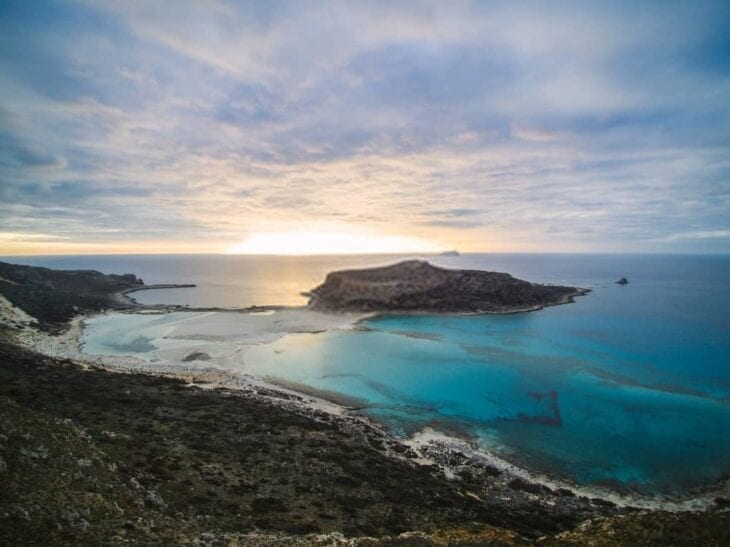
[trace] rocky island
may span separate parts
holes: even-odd
[[[572,287],[535,284],[515,278],[506,273],[472,270],[455,270],[436,267],[423,260],[411,260],[384,267],[338,271],[328,274],[324,282],[310,292],[310,308],[325,311],[390,311],[468,313],[507,313],[536,310],[543,307],[571,302],[575,296],[584,295],[588,290]]]

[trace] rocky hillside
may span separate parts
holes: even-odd
[[[474,270],[453,270],[436,267],[424,261],[411,260],[384,267],[366,269],[338,271],[327,275],[325,282],[311,291],[310,308],[334,311],[418,311],[441,312],[498,313],[533,310],[546,306],[570,302],[574,296],[585,294],[585,290],[571,287],[534,284],[503,273]]]
[[[47,328],[64,324],[74,316],[81,312],[98,310],[122,305],[114,296],[117,292],[141,286],[143,282],[133,274],[109,275],[94,270],[54,270],[46,268],[26,266],[0,262],[0,294],[12,304],[38,320],[41,325]]]

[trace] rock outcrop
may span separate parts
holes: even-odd
[[[502,313],[534,310],[547,306],[571,302],[573,297],[585,294],[587,290],[571,287],[543,285],[517,279],[506,273],[471,270],[455,270],[440,268],[420,260],[411,260],[384,267],[333,272],[327,275],[325,282],[311,291],[309,306],[314,309],[326,311],[398,311],[421,312]]]

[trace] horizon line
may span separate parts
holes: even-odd
[[[502,254],[543,255],[547,254],[554,255],[630,255],[683,256],[730,256],[730,251],[707,252],[677,251],[468,251],[462,252],[458,250],[458,255],[446,255],[442,252],[377,252],[355,253],[316,253],[298,254],[284,253],[280,254],[256,253],[197,252],[149,252],[127,253],[62,253],[0,254],[0,258],[45,257],[74,257],[131,256],[232,256],[294,258],[323,257],[386,256],[442,256],[446,258],[456,258],[460,256],[489,254],[498,255]]]

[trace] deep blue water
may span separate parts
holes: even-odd
[[[682,492],[694,486],[711,483],[730,473],[730,256],[551,255],[468,255],[455,258],[437,257],[432,261],[455,267],[474,267],[508,272],[531,281],[569,283],[594,290],[574,303],[531,313],[497,316],[390,316],[366,321],[363,330],[288,335],[274,344],[257,347],[246,357],[258,374],[360,399],[366,412],[404,435],[428,426],[460,431],[518,464],[587,484],[619,483],[642,492]],[[56,267],[94,267],[107,271],[134,271],[150,282],[200,282],[202,286],[177,302],[216,305],[224,293],[227,305],[301,303],[298,292],[312,287],[331,269],[392,261],[384,257],[251,258],[247,257],[105,257],[56,259],[43,263]],[[144,296],[150,300],[170,298],[169,292],[151,291]],[[626,275],[630,285],[618,286],[613,281]],[[253,296],[259,289],[270,300],[263,301]]]

